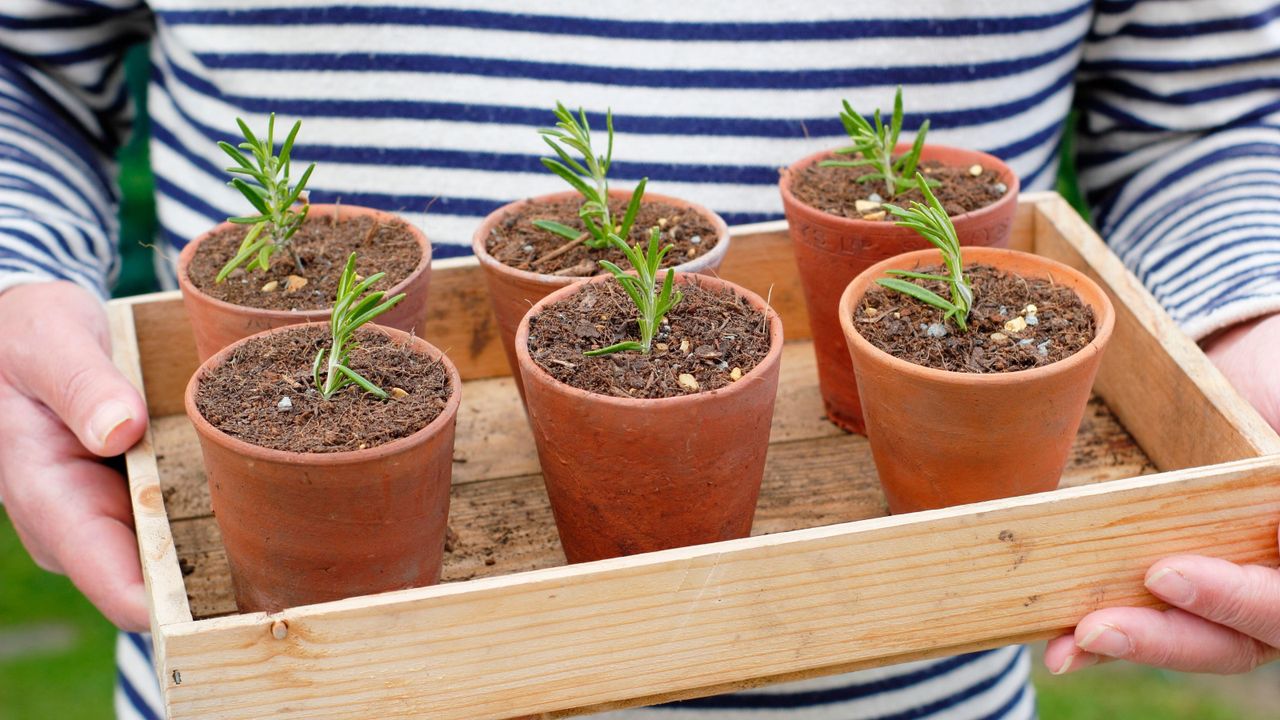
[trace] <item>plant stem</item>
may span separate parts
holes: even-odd
[[[341,376],[337,368],[339,364],[338,355],[336,349],[340,347],[340,340],[336,335],[332,337],[333,344],[328,354],[325,382],[321,392],[325,400],[329,400],[335,392],[340,388],[338,386]]]

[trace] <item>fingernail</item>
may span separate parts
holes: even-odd
[[[99,407],[92,417],[90,423],[90,432],[97,442],[99,450],[104,449],[107,445],[113,433],[132,419],[132,413],[129,407],[123,403],[116,401],[110,401]]]
[[[1096,655],[1076,652],[1071,652],[1065,659],[1057,669],[1051,672],[1054,675],[1060,675],[1091,666],[1097,663],[1098,659]]]
[[[1132,643],[1128,636],[1112,626],[1102,625],[1090,632],[1083,640],[1078,643],[1079,647],[1089,652],[1110,657],[1121,658],[1126,657],[1132,650]]]
[[[1186,605],[1194,599],[1195,589],[1188,579],[1175,569],[1170,567],[1165,567],[1153,574],[1145,583],[1146,587],[1159,597],[1175,605]]]

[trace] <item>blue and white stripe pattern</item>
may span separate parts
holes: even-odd
[[[228,138],[236,115],[260,128],[268,112],[305,120],[297,157],[318,163],[312,197],[399,211],[427,230],[441,257],[466,253],[470,231],[490,209],[515,198],[561,189],[536,161],[545,152],[533,128],[550,123],[553,100],[585,104],[597,119],[611,105],[619,132],[615,173],[622,184],[648,175],[654,190],[698,200],[739,223],[780,217],[776,169],[806,154],[844,143],[836,115],[842,97],[864,111],[889,104],[895,84],[906,84],[910,128],[931,117],[935,142],[981,148],[1006,158],[1030,191],[1052,186],[1063,119],[1074,100],[1081,109],[1081,173],[1105,236],[1190,333],[1197,335],[1280,308],[1280,128],[1280,8],[1270,0],[1045,0],[1029,4],[991,0],[919,0],[889,3],[804,3],[775,0],[650,1],[643,3],[399,0],[6,0],[0,8],[0,288],[59,277],[105,293],[115,269],[113,153],[130,122],[120,69],[124,48],[148,36],[152,41],[151,127],[162,242],[173,249],[241,207],[225,184],[215,140]],[[629,713],[634,717],[861,718],[865,717],[1020,718],[1034,714],[1023,651],[1006,650]],[[123,656],[122,667],[144,718],[151,698]]]
[[[153,668],[154,662],[150,636],[131,633],[122,633],[118,636],[116,648],[117,676],[114,697],[114,709],[119,720],[161,720],[164,716],[160,689]]]

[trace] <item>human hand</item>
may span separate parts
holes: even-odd
[[[118,455],[138,441],[146,428],[146,408],[140,396],[111,363],[106,319],[100,303],[86,290],[65,281],[15,286],[0,296],[0,420],[0,497],[21,541],[41,568],[66,575],[108,619],[124,630],[142,631],[149,625],[127,485],[119,473],[101,463],[100,458]]]
[[[1165,558],[1149,568],[1145,581],[1147,589],[1173,607],[1163,611],[1147,608],[1112,608],[1095,611],[1080,621],[1073,634],[1050,640],[1045,653],[1045,665],[1057,675],[1087,667],[1103,660],[1118,659],[1185,672],[1240,673],[1280,658],[1280,571],[1269,567],[1243,566],[1219,559],[1188,555]],[[1205,342],[1206,353],[1230,381],[1273,427],[1280,429],[1280,373],[1275,372],[1275,360],[1280,354],[1280,315],[1273,315],[1232,327]]]

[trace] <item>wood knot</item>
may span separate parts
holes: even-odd
[[[140,508],[150,514],[163,514],[164,510],[162,493],[158,483],[148,483],[137,493],[137,502]]]
[[[284,620],[275,620],[271,626],[271,635],[278,640],[284,640],[288,634],[288,623]]]

